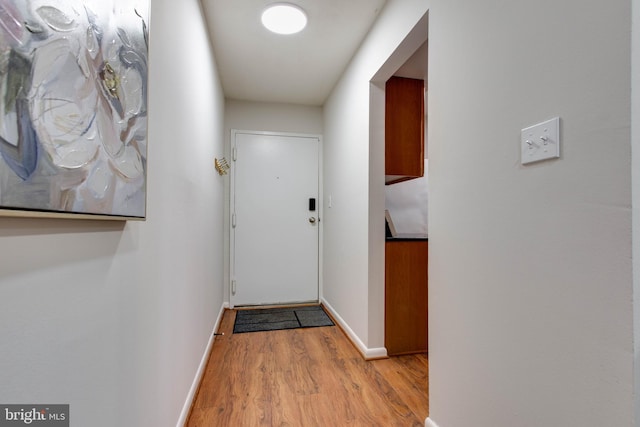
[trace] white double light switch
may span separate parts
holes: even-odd
[[[548,159],[556,158],[560,158],[559,116],[547,121],[522,129],[521,134],[521,161],[523,165]]]

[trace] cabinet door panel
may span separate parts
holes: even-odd
[[[396,355],[423,352],[428,350],[428,240],[414,240],[412,241],[390,241],[386,242],[385,305],[385,346],[389,355]]]
[[[420,177],[424,175],[424,81],[415,79],[392,77],[386,82],[385,101],[385,165],[386,175],[392,175],[402,177]]]

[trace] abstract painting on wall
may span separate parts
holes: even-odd
[[[146,218],[148,31],[149,0],[0,0],[0,213],[15,216],[17,211],[26,215],[36,212],[65,216],[78,214],[135,218]]]

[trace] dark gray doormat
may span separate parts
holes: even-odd
[[[328,326],[334,326],[333,322],[325,312],[321,306],[303,306],[299,307],[237,310],[233,333],[239,333],[265,331]]]

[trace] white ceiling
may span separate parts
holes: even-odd
[[[328,96],[387,0],[287,0],[306,11],[309,21],[308,26],[300,33],[293,35],[279,35],[271,33],[263,27],[260,21],[261,13],[268,4],[280,2],[277,0],[201,0],[226,98],[241,100],[291,103],[309,105],[322,105]]]
[[[425,41],[415,52],[394,74],[395,76],[411,78],[417,79],[421,79],[427,82],[428,41]]]

